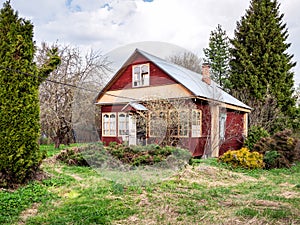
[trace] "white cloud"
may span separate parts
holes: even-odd
[[[191,0],[187,1],[177,0],[154,0],[151,2],[145,2],[141,0],[51,0],[14,0],[12,3],[13,7],[19,11],[20,15],[29,18],[35,26],[35,38],[39,44],[41,41],[52,42],[57,41],[78,46],[93,48],[108,51],[117,47],[134,42],[147,41],[161,41],[175,44],[202,55],[202,49],[207,46],[210,32],[216,28],[217,24],[221,24],[231,38],[237,23],[245,13],[250,1],[232,0]],[[300,25],[298,13],[300,6],[300,0],[280,0],[281,4],[280,11],[285,14],[284,19],[288,26],[290,36],[288,40],[292,45],[289,52],[295,55],[294,60],[299,62],[300,56]],[[300,81],[300,62],[296,69],[297,80]]]

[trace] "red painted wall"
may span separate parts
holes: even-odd
[[[142,63],[150,63],[150,86],[156,86],[172,84],[178,83],[177,82],[157,66],[150,62],[145,59],[143,60],[140,59],[135,61],[126,68],[120,76],[113,84],[110,88],[109,91],[126,89],[131,89],[132,87],[132,65],[134,65]]]
[[[235,111],[231,110],[227,110],[226,128],[225,135],[225,140],[221,146],[220,148],[219,155],[223,155],[226,151],[231,150],[235,150],[240,149],[243,145],[244,138],[243,134],[244,120],[244,113],[242,112]]]

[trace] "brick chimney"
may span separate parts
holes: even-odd
[[[202,81],[209,85],[211,84],[210,69],[210,64],[208,63],[203,63],[202,66]]]

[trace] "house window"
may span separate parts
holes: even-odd
[[[145,64],[136,65],[132,66],[132,83],[133,87],[138,87],[149,86],[149,76],[150,78],[149,69],[149,63]]]
[[[119,113],[118,116],[118,133],[120,136],[123,135],[127,135],[129,134],[129,130],[128,115],[127,113]]]
[[[171,110],[169,114],[169,119],[170,123],[169,132],[170,136],[179,137],[188,137],[189,133],[189,111],[187,110],[183,110],[179,111],[175,110]]]
[[[221,113],[220,116],[219,123],[220,135],[220,139],[223,140],[225,139],[226,121],[226,115],[225,113]]]
[[[192,110],[192,137],[200,137],[201,135],[201,121],[202,117],[201,112],[200,110]]]
[[[167,116],[166,112],[162,111],[160,112],[154,112],[150,113],[150,121],[149,125],[150,131],[149,129],[150,136],[155,137],[157,137],[166,135],[167,127]]]
[[[103,136],[116,136],[116,114],[114,113],[103,113],[102,116],[102,132]]]
[[[150,119],[149,124],[149,133],[151,137],[161,137],[167,134],[171,137],[188,137],[189,135],[189,129],[190,124],[189,121],[190,115],[189,110],[172,110],[168,112],[168,113],[164,111],[150,113],[149,118]]]

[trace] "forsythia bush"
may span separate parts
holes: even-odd
[[[264,168],[263,155],[257,152],[250,152],[249,149],[244,147],[239,150],[230,150],[225,153],[221,156],[219,157],[219,161],[230,164],[234,167],[240,167],[248,169]]]

